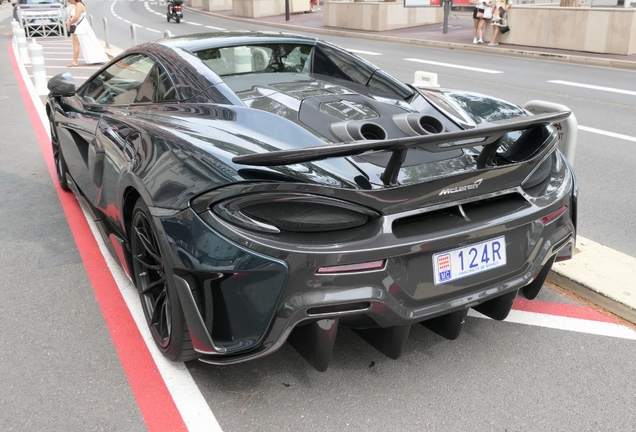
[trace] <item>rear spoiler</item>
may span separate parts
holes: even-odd
[[[255,166],[275,166],[317,161],[335,157],[353,156],[372,151],[383,151],[392,152],[392,156],[381,177],[383,182],[387,185],[394,185],[409,148],[416,147],[431,152],[442,152],[460,148],[484,146],[477,160],[478,167],[484,167],[492,162],[503,138],[507,133],[551,124],[565,120],[570,116],[571,111],[558,111],[554,112],[519,117],[480,124],[473,129],[410,137],[406,137],[383,140],[363,140],[344,143],[335,143],[322,146],[237,156],[232,159],[233,163]]]

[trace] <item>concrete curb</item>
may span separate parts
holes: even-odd
[[[372,33],[354,32],[341,29],[307,27],[266,21],[250,18],[229,16],[185,6],[186,9],[221,19],[225,19],[240,22],[263,25],[301,32],[307,32],[345,37],[353,37],[371,40],[375,40],[444,49],[479,52],[509,56],[531,58],[585,65],[606,67],[636,71],[636,62],[573,55],[569,55],[503,47],[495,48],[476,45],[417,39],[383,35],[379,33]]]
[[[587,239],[579,237],[574,257],[570,260],[554,264],[548,280],[557,285],[570,290],[581,297],[594,303],[614,314],[632,323],[636,323],[636,258],[629,256]]]

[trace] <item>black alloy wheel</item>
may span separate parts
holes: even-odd
[[[62,189],[66,191],[70,190],[67,179],[67,167],[61,151],[57,131],[55,126],[53,114],[49,112],[49,122],[53,155],[56,171],[58,181]]]
[[[150,331],[157,346],[168,359],[176,361],[192,359],[198,357],[193,349],[186,323],[177,294],[170,286],[167,277],[161,249],[148,209],[144,202],[139,198],[133,211],[130,234],[131,238],[131,248],[133,259],[134,280],[139,292],[142,306]]]

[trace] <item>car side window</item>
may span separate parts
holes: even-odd
[[[157,65],[157,75],[158,73],[157,86],[155,96],[155,102],[166,102],[177,101],[176,88],[169,75],[160,65]]]
[[[134,103],[168,102],[173,101],[177,101],[175,87],[166,72],[160,65],[156,64],[146,78],[139,89]]]
[[[127,105],[132,103],[138,99],[141,90],[155,64],[155,62],[147,56],[143,54],[133,54],[120,60],[103,71],[99,75],[88,82],[81,96],[90,102],[106,105]],[[143,88],[145,94],[147,87]]]

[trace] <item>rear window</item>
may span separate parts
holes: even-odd
[[[261,45],[249,45],[206,49],[193,53],[208,67],[221,77],[234,75],[256,73],[278,73],[287,72],[309,74],[311,70],[311,55],[313,46],[309,45],[289,44],[265,44]]]

